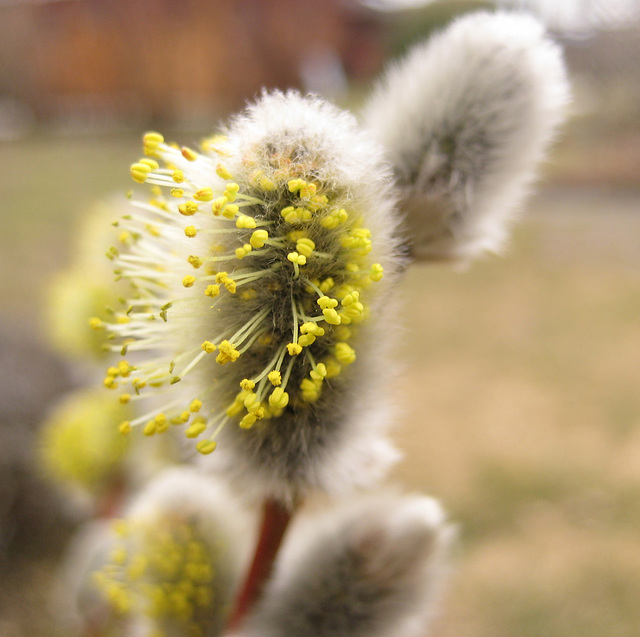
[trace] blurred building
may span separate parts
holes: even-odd
[[[16,1],[0,4],[0,99],[11,113],[19,105],[26,106],[38,121],[66,120],[80,122],[87,119],[177,122],[194,121],[206,116],[206,121],[235,109],[264,87],[295,87],[336,94],[345,89],[347,78],[366,78],[381,68],[384,53],[380,41],[381,15],[352,0],[62,0],[42,2]]]

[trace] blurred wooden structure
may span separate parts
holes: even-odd
[[[203,113],[222,115],[236,108],[263,88],[304,87],[301,70],[310,58],[335,60],[348,77],[366,78],[380,68],[384,54],[380,42],[380,14],[363,8],[356,0],[60,0],[49,2],[26,1],[14,1],[0,7],[0,97],[9,98],[30,107],[39,120],[92,111],[126,119],[132,114],[147,121],[163,121]]]

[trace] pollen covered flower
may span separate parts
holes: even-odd
[[[241,527],[247,524],[242,511],[233,506],[225,492],[192,469],[173,469],[165,472],[139,494],[125,517],[112,522],[111,531],[101,547],[102,557],[89,559],[95,569],[91,575],[91,587],[109,610],[108,626],[112,629],[118,626],[118,634],[188,635],[199,636],[218,634],[225,617],[238,573],[243,550],[250,535]]]
[[[377,473],[392,454],[376,432],[385,414],[374,394],[382,398],[391,360],[389,331],[394,320],[391,293],[398,270],[394,201],[389,175],[378,148],[347,114],[317,99],[279,93],[267,95],[231,122],[226,134],[205,139],[198,150],[166,143],[158,132],[144,136],[145,157],[131,166],[133,180],[150,188],[145,198],[134,197],[131,211],[117,223],[130,241],[109,251],[118,278],[129,283],[129,293],[108,323],[94,319],[93,328],[107,331],[109,347],[123,357],[108,369],[103,383],[127,403],[160,393],[163,398],[142,416],[120,426],[123,434],[139,426],[148,437],[179,426],[202,454],[210,454],[220,442],[229,472],[251,478],[275,495],[292,494],[308,486],[328,486],[328,482],[367,480],[364,474]],[[331,465],[348,445],[349,461]]]
[[[39,454],[45,474],[55,483],[82,493],[96,495],[103,491],[118,474],[123,471],[123,464],[130,442],[118,434],[116,425],[129,415],[130,409],[126,406],[113,401],[96,389],[84,389],[68,395],[54,408],[42,425],[39,443]]]

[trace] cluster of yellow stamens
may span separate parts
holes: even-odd
[[[367,318],[367,288],[384,276],[381,264],[371,263],[372,233],[362,225],[361,210],[350,208],[351,198],[334,184],[325,183],[314,168],[314,158],[301,157],[295,148],[283,148],[266,155],[257,148],[238,160],[221,135],[202,142],[203,153],[166,144],[159,133],[147,133],[143,146],[148,156],[130,167],[133,180],[151,185],[151,200],[131,202],[139,210],[117,222],[127,236],[123,250],[112,248],[107,255],[116,262],[116,276],[131,281],[133,298],[123,300],[125,310],[115,313],[109,325],[92,319],[92,327],[109,331],[109,348],[122,353],[164,348],[169,334],[178,343],[166,361],[119,362],[108,370],[104,385],[112,390],[129,383],[134,393],[121,396],[123,402],[144,397],[143,388],[169,388],[183,380],[196,366],[210,370],[209,355],[218,365],[235,364],[228,372],[236,388],[226,399],[210,387],[199,387],[190,397],[169,400],[167,406],[120,425],[123,434],[140,424],[146,436],[163,432],[172,425],[188,425],[184,433],[190,439],[209,434],[195,445],[201,453],[209,453],[216,448],[215,437],[230,419],[246,429],[281,416],[288,410],[308,409],[322,398],[326,386],[357,358],[353,343],[359,324]],[[184,256],[173,246],[184,243]]]
[[[216,594],[216,573],[212,548],[204,542],[195,525],[184,520],[163,519],[159,521],[135,520],[131,521],[119,520],[114,523],[114,532],[118,538],[111,549],[104,566],[93,574],[94,584],[107,601],[116,616],[142,615],[155,622],[155,635],[165,635],[163,628],[179,627],[181,633],[197,636],[206,634],[211,621],[212,609]]]

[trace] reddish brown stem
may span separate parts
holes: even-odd
[[[292,516],[292,511],[274,500],[269,499],[264,502],[261,528],[252,564],[244,584],[236,598],[235,605],[229,621],[229,630],[236,629],[241,623],[248,612],[260,596],[267,580],[271,574],[274,562],[285,533]]]

